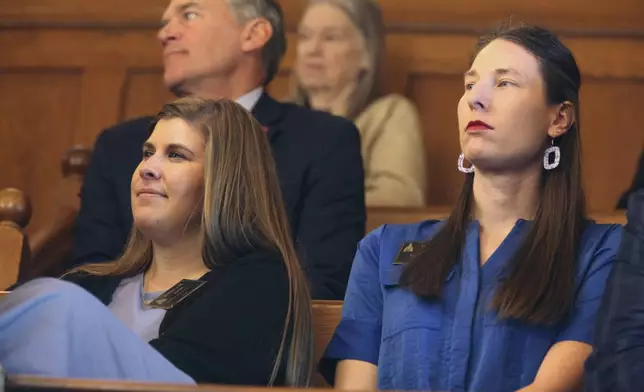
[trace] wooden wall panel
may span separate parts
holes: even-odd
[[[585,0],[545,0],[538,2],[507,0],[379,0],[387,26],[391,29],[434,31],[476,31],[497,25],[499,21],[509,19],[544,25],[563,32],[588,34],[592,30],[604,34],[630,34],[641,29],[644,21],[644,4],[639,0],[616,0],[609,2],[589,2]],[[279,0],[284,8],[289,27],[294,27],[299,19],[306,5],[306,0]]]
[[[582,92],[582,104],[581,123],[584,182],[590,209],[606,212],[615,205],[623,190],[627,188],[633,176],[638,157],[644,146],[644,125],[641,121],[641,102],[644,102],[644,78],[634,79],[601,79],[588,78]]]
[[[13,187],[21,189],[30,196],[34,207],[30,227],[36,227],[46,221],[50,215],[57,184],[61,178],[60,159],[67,148],[73,144],[74,121],[79,103],[81,87],[81,78],[79,70],[49,69],[45,68],[31,71],[8,69],[0,71],[0,169],[0,188]]]
[[[462,91],[461,75],[467,69],[469,54],[479,30],[511,15],[517,20],[540,22],[558,31],[575,54],[583,74],[585,85],[582,91],[582,128],[584,147],[584,173],[591,210],[611,211],[618,196],[628,186],[640,151],[644,146],[644,132],[638,118],[638,104],[644,97],[644,3],[640,0],[615,0],[609,3],[589,3],[584,0],[548,0],[537,5],[511,0],[472,1],[468,0],[380,0],[388,30],[387,74],[384,81],[387,91],[405,94],[416,103],[421,114],[429,167],[430,195],[431,204],[445,204],[455,200],[462,178],[455,166],[459,151],[456,129],[456,105]],[[168,0],[103,0],[92,2],[81,0],[5,0],[0,8],[0,44],[4,53],[0,60],[0,124],[0,163],[5,170],[0,173],[0,187],[12,185],[25,189],[34,199],[34,226],[47,215],[49,195],[59,182],[59,160],[63,150],[75,144],[91,146],[97,134],[106,127],[122,120],[155,113],[172,96],[163,86],[160,46],[155,37],[159,19]],[[280,72],[268,90],[279,99],[287,96],[296,40],[293,32],[305,2],[301,0],[280,0],[285,9],[289,48]],[[31,150],[34,140],[44,140],[43,152]]]
[[[161,108],[164,103],[172,99],[173,95],[164,87],[163,80],[163,71],[161,67],[156,69],[138,70],[133,70],[128,73],[125,89],[121,119],[128,119],[143,116],[155,115]]]
[[[408,95],[418,106],[424,131],[424,141],[427,153],[428,187],[428,205],[448,205],[454,202],[459,194],[463,177],[457,169],[457,159],[460,152],[456,105],[462,93],[462,77],[456,74],[452,75],[444,75],[433,73],[411,75],[409,80],[410,90]]]
[[[290,93],[290,76],[291,72],[287,69],[282,69],[274,78],[267,90],[271,95],[277,99],[284,100],[288,100]]]
[[[590,2],[586,0],[544,0],[537,2],[506,0],[378,0],[382,7],[386,25],[391,29],[396,29],[452,32],[466,30],[470,32],[488,28],[509,17],[529,23],[538,23],[569,34],[633,35],[639,33],[644,25],[644,4],[639,0],[615,0],[608,2]],[[169,0],[99,0],[90,2],[85,0],[3,0],[3,5],[0,9],[0,25],[16,27],[37,25],[52,26],[100,27],[106,28],[134,26],[155,27]],[[306,5],[306,0],[279,0],[284,10],[287,28],[294,29]]]

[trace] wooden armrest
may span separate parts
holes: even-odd
[[[23,229],[29,222],[31,215],[31,205],[29,199],[24,193],[17,189],[11,188],[0,190],[0,290],[8,287],[17,281],[19,269],[29,258],[30,255],[28,243],[28,239]]]

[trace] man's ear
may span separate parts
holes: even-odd
[[[569,101],[565,101],[557,107],[555,112],[553,114],[553,118],[549,126],[548,133],[549,136],[554,139],[566,133],[575,122],[576,121],[575,114],[575,109],[573,104]]]
[[[258,50],[264,47],[273,35],[273,30],[272,26],[268,20],[264,18],[255,18],[247,22],[242,31],[242,43],[241,48],[243,52],[250,52]]]

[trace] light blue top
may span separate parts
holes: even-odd
[[[532,383],[541,363],[550,347],[560,341],[575,341],[591,343],[595,316],[621,239],[621,226],[592,224],[585,230],[580,242],[576,280],[577,296],[570,317],[564,322],[553,327],[531,325],[517,320],[500,320],[495,312],[488,307],[504,267],[517,249],[531,222],[519,220],[505,239],[482,267],[479,261],[479,226],[477,221],[469,223],[462,259],[449,274],[440,300],[426,302],[398,285],[403,266],[393,264],[402,244],[408,241],[425,241],[442,225],[437,220],[407,225],[384,225],[365,237],[359,245],[352,269],[343,308],[342,319],[324,355],[320,369],[328,380],[332,380],[334,366],[340,359],[356,359],[378,365],[378,388],[391,390],[480,391],[513,391]]]
[[[123,279],[115,291],[109,307],[118,319],[131,329],[145,341],[148,342],[158,337],[160,324],[166,314],[166,310],[153,308],[148,307],[144,302],[149,302],[153,300],[163,292],[156,292],[144,293],[142,284],[143,280],[143,273],[130,278]]]

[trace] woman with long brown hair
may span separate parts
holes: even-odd
[[[0,361],[8,374],[29,374],[83,378],[107,378],[142,381],[306,386],[310,377],[312,349],[310,299],[306,281],[295,253],[268,142],[262,128],[245,109],[232,101],[182,98],[164,106],[142,151],[142,161],[132,177],[131,196],[134,223],[132,233],[122,256],[113,262],[85,265],[68,272],[61,280],[42,278],[20,285],[0,303]]]
[[[321,363],[321,370],[340,389],[367,390],[372,389],[458,391],[572,391],[580,387],[584,362],[591,350],[594,319],[621,238],[620,225],[596,224],[587,220],[581,178],[579,116],[580,73],[572,53],[552,33],[538,27],[525,26],[500,30],[480,39],[464,79],[464,93],[458,104],[459,137],[462,151],[457,168],[466,175],[460,198],[447,220],[407,225],[384,225],[366,237],[360,245],[353,265],[340,323]]]

